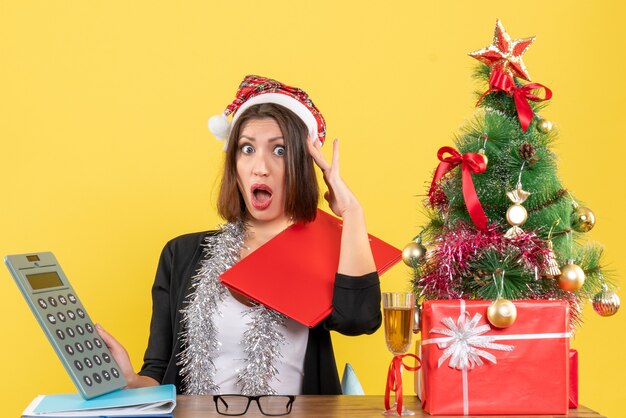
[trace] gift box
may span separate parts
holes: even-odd
[[[487,309],[493,301],[439,300],[424,302],[422,310],[422,338],[421,345],[422,371],[420,386],[422,406],[425,411],[433,415],[509,415],[513,414],[536,415],[549,414],[566,415],[568,411],[569,377],[569,305],[564,301],[558,300],[544,301],[514,301],[517,311],[517,318],[514,324],[507,328],[496,328],[487,321]]]
[[[569,371],[570,375],[569,384],[569,408],[578,408],[578,352],[574,349],[570,349],[569,354],[569,367],[570,367]]]

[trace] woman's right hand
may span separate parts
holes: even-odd
[[[127,388],[133,388],[158,385],[159,383],[155,380],[146,376],[141,376],[135,373],[127,351],[119,342],[100,325],[96,324],[95,326],[101,338],[111,352],[113,357],[119,366],[122,373],[128,383]]]

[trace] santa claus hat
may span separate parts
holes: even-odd
[[[325,137],[325,120],[306,92],[301,89],[285,85],[275,80],[254,75],[249,75],[244,78],[238,89],[235,100],[231,103],[221,115],[212,116],[208,122],[209,129],[217,139],[225,141],[224,149],[226,149],[231,127],[246,109],[254,105],[264,103],[272,103],[284,106],[296,114],[306,125],[313,140],[318,139],[323,144]],[[231,122],[229,124],[228,117],[233,114]]]

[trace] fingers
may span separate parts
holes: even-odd
[[[102,339],[106,344],[107,346],[111,345],[108,343],[114,344],[116,341],[113,336],[106,331],[100,324],[95,324],[95,328],[97,329],[98,333]]]
[[[100,325],[96,324],[96,328],[103,341],[117,360],[118,357],[128,357],[128,354],[125,348],[110,334]]]
[[[313,159],[316,165],[324,172],[330,168],[330,166],[326,160],[321,150],[321,142],[318,140],[313,141],[310,135],[307,138],[307,149],[309,153]]]
[[[110,334],[99,324],[95,324],[96,330],[107,347],[110,350],[113,357],[118,364],[124,376],[129,384],[130,385],[135,375],[128,353],[124,347]]]
[[[96,324],[95,326],[100,336],[110,350],[112,347],[116,347],[121,346],[117,340],[103,328],[100,324]]]
[[[333,142],[332,166],[338,171],[339,169],[339,140],[337,137]]]

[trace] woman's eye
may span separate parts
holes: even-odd
[[[241,152],[245,154],[250,154],[254,152],[254,148],[253,146],[249,144],[246,144],[241,147]]]
[[[282,156],[284,155],[286,151],[284,146],[276,146],[273,151],[274,154],[278,156]]]

